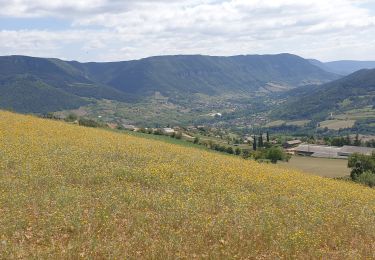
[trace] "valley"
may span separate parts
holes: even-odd
[[[42,114],[51,113],[63,118],[72,113],[105,123],[121,125],[134,125],[138,127],[153,127],[203,125],[230,131],[243,135],[269,130],[278,133],[305,135],[341,135],[358,133],[369,135],[375,134],[373,123],[375,119],[373,81],[372,70],[364,70],[344,77],[329,70],[324,70],[324,66],[291,54],[252,55],[225,57],[204,56],[196,55],[160,56],[131,61],[104,63],[86,63],[19,56],[0,57],[0,93],[0,107],[14,111]]]

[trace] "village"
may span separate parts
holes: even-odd
[[[153,128],[139,128],[132,125],[122,124],[121,129],[138,132],[176,137],[184,140],[198,143],[197,140],[199,139],[201,143],[207,145],[207,141],[216,142],[235,148],[240,148],[243,150],[250,150],[254,148],[254,142],[259,142],[260,136],[249,135],[247,134],[240,137],[237,137],[225,131],[214,128],[210,128],[203,125],[183,127],[175,126],[176,127]],[[261,137],[267,145],[258,146],[258,148],[269,148],[273,146],[282,147],[285,152],[286,153],[293,156],[302,156],[318,158],[341,159],[347,160],[349,156],[356,153],[366,155],[371,155],[375,150],[375,148],[350,145],[337,146],[327,145],[320,141],[319,144],[306,142],[306,140],[296,139],[287,140],[283,142],[280,138],[273,137],[270,139],[265,132]],[[215,116],[219,116],[217,113]]]

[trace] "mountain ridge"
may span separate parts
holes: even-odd
[[[337,111],[342,111],[368,106],[375,106],[375,69],[362,69],[345,77],[319,86],[293,91],[294,93],[289,93],[290,98],[286,102],[282,104],[272,112],[273,115],[281,118],[292,119],[312,118],[317,117],[322,118],[326,117],[330,112]]]
[[[362,69],[370,69],[375,68],[375,61],[370,61],[348,60],[341,60],[326,62],[322,62],[318,60],[314,59],[307,59],[314,65],[320,67],[320,68],[329,72],[341,75],[348,75]]]
[[[7,82],[0,86],[0,89],[7,89],[3,86],[15,86],[16,82],[12,82],[12,77],[30,75],[34,77],[40,82],[66,94],[61,96],[56,95],[52,98],[62,102],[54,107],[47,106],[52,110],[70,109],[86,103],[91,99],[108,99],[123,102],[133,102],[146,99],[158,92],[167,97],[182,98],[196,94],[201,94],[209,96],[216,96],[230,93],[252,95],[268,84],[279,85],[288,88],[292,88],[312,84],[320,84],[338,78],[335,74],[324,71],[306,60],[296,55],[286,53],[273,55],[243,55],[222,57],[218,56],[192,55],[181,55],[157,56],[130,61],[110,62],[94,62],[82,63],[75,61],[65,61],[54,58],[39,58],[17,55],[0,57],[0,79]],[[75,106],[68,104],[66,95],[73,95],[76,99]],[[45,108],[38,106],[28,112],[51,112]],[[17,97],[22,101],[23,97],[19,94]],[[12,107],[12,102],[7,102],[8,106]],[[39,92],[39,96],[43,97],[43,92]],[[16,88],[23,88],[18,84]],[[25,98],[23,102],[29,102]],[[18,110],[17,105],[13,109]]]

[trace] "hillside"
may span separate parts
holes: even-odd
[[[368,106],[374,106],[375,102],[375,69],[370,70],[362,70],[354,73],[341,79],[319,86],[297,89],[284,94],[284,96],[288,96],[287,101],[274,110],[272,114],[276,117],[289,119],[318,118],[326,118],[331,112],[340,113],[354,109],[358,109]]]
[[[66,109],[67,108],[73,108],[88,104],[85,100],[77,96],[57,88],[52,87],[37,77],[26,74],[22,74],[11,77],[5,77],[0,80],[0,107],[14,110],[25,113],[36,112],[34,113]]]
[[[113,88],[91,80],[85,77],[83,73],[72,66],[68,63],[57,59],[51,59],[37,58],[22,56],[4,56],[0,58],[0,107],[10,109],[21,112],[31,112],[40,113],[75,108],[88,103],[87,98],[110,99],[120,101],[128,101],[127,96],[123,93]]]
[[[93,99],[105,99],[123,102],[136,102],[146,100],[157,92],[166,97],[174,98],[175,103],[182,102],[193,94],[201,94],[211,96],[220,96],[228,94],[238,94],[251,95],[259,91],[265,92],[282,91],[296,87],[314,83],[323,83],[337,78],[337,75],[322,70],[300,57],[289,54],[277,55],[256,55],[225,57],[215,57],[195,55],[187,56],[164,56],[147,58],[133,61],[98,63],[89,63],[69,62],[56,59],[48,59],[19,56],[8,56],[0,57],[0,92],[8,94],[2,97],[0,108],[10,108],[22,112],[47,112],[75,108],[85,104]],[[17,79],[31,76],[34,80],[27,84]],[[36,103],[29,100],[35,97],[41,102]],[[30,97],[25,97],[22,93],[28,93]],[[49,89],[41,89],[41,84]],[[13,88],[18,91],[9,91]]]
[[[97,63],[75,64],[77,68],[83,69],[89,77],[128,93],[139,95],[153,94],[156,90],[167,96],[174,95],[186,95],[186,93],[201,93],[209,95],[219,95],[230,92],[255,92],[269,83],[273,83],[295,87],[312,83],[321,83],[337,78],[336,76],[321,70],[300,57],[289,54],[280,54],[278,55],[255,55],[224,57],[201,56],[197,55],[165,56],[153,57],[134,61],[110,63]]]
[[[0,213],[0,251],[3,258],[165,258],[301,258],[343,259],[348,258],[374,258],[375,234],[375,190],[350,183],[311,176],[229,156],[98,129],[85,128],[73,125],[0,111]]]

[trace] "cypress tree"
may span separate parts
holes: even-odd
[[[257,149],[256,137],[254,134],[253,139],[253,150],[256,151]]]
[[[259,137],[259,139],[258,143],[259,147],[263,147],[263,134],[261,133]]]
[[[355,137],[354,144],[354,146],[360,146],[361,145],[361,141],[359,139],[359,134],[357,133]]]
[[[351,140],[349,135],[347,135],[346,138],[346,145],[351,145]]]

